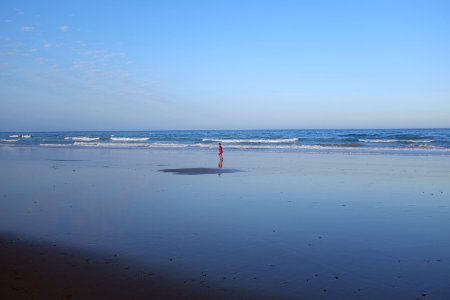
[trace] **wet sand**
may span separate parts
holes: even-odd
[[[134,264],[122,259],[116,254],[97,253],[54,244],[49,244],[43,241],[34,241],[4,234],[0,236],[0,299],[7,299],[231,299],[264,299],[266,295],[259,295],[237,290],[232,290],[209,283],[205,276],[182,281],[168,278],[162,271],[151,269],[140,268]]]
[[[1,278],[0,299],[41,299],[70,297],[74,299],[106,298],[111,299],[145,298],[176,299],[203,298],[260,299],[263,294],[270,299],[447,299],[450,295],[450,158],[443,156],[413,156],[232,152],[225,151],[223,168],[219,168],[216,153],[195,151],[12,148],[2,147],[0,151],[0,188]]]

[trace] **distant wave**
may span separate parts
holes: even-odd
[[[2,143],[3,142],[13,143],[18,141],[18,139],[1,139]]]
[[[190,146],[192,146],[188,144],[184,144],[168,143],[150,143],[152,144],[147,144],[149,148],[185,148]]]
[[[416,143],[429,143],[434,141],[432,140],[412,140],[386,139],[359,139],[358,141],[366,143],[397,143],[401,142]]]
[[[418,147],[410,147],[406,148],[402,147],[388,147],[384,148],[366,147],[362,147],[361,145],[349,144],[332,144],[328,145],[227,145],[224,149],[226,152],[226,149],[272,149],[299,150],[303,149],[308,150],[344,150],[353,151],[351,150],[360,151],[405,151],[424,150],[446,152],[450,152],[450,148],[441,147],[437,146],[429,146],[425,145]],[[190,146],[194,147],[215,148],[215,145],[207,144],[191,144]]]
[[[398,142],[398,140],[392,139],[384,139],[386,140],[380,139],[358,139],[358,141],[366,143],[393,143]]]
[[[92,141],[96,141],[100,139],[99,137],[85,137],[82,136],[78,137],[67,137],[63,138],[66,140],[81,141],[85,141],[87,142]]]
[[[296,142],[300,140],[297,138],[290,138],[288,139],[204,139],[201,141],[206,142],[212,142],[231,143],[285,143]]]
[[[39,145],[43,147],[63,147],[74,146],[71,144],[63,144],[53,143],[55,144],[51,143],[40,143]]]
[[[135,137],[137,138],[120,137],[111,137],[110,139],[113,141],[146,141],[150,139],[151,138],[146,137],[142,138],[139,138]]]
[[[118,147],[123,148],[129,147],[128,148],[138,147],[159,148],[184,148],[189,146],[191,146],[186,144],[164,143],[150,143],[152,144],[144,143],[94,143],[80,142],[76,142],[72,145],[75,146],[84,146],[93,147],[114,148]]]
[[[76,142],[72,145],[77,146],[86,146],[91,147],[110,148],[116,148],[121,147],[119,148],[132,147],[144,147],[148,146],[148,144],[142,143],[132,143],[134,144],[126,143],[92,143],[80,142]]]
[[[30,138],[33,136],[29,135],[21,135],[13,134],[15,135],[11,135],[8,137],[13,138]]]

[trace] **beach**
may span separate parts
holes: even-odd
[[[225,151],[222,169],[218,167],[219,160],[215,151],[88,148],[0,147],[0,199],[1,275],[0,298],[9,299],[92,299],[193,299],[446,299],[450,297],[450,160],[447,155],[313,153],[256,151]]]

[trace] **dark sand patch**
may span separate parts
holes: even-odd
[[[252,295],[247,292],[225,288],[204,280],[195,280],[188,278],[184,280],[167,279],[171,277],[161,272],[142,267],[137,267],[118,254],[94,253],[55,244],[26,240],[11,236],[0,234],[0,299],[274,299],[278,298],[258,295]]]
[[[177,169],[162,169],[158,171],[162,172],[171,173],[179,175],[199,175],[216,174],[231,173],[242,172],[242,171],[235,169],[230,169],[210,168],[181,168]]]

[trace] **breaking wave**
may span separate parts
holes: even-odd
[[[63,138],[66,140],[81,141],[85,141],[87,142],[92,141],[96,141],[100,139],[99,137],[85,137],[82,136],[78,137],[67,137]]]
[[[204,139],[201,141],[206,142],[212,142],[231,143],[291,143],[299,141],[299,139],[297,138],[290,138],[286,139]]]
[[[408,140],[390,139],[359,139],[360,142],[369,143],[430,143],[434,141],[432,140]]]
[[[145,137],[141,138],[135,137],[131,138],[125,137],[111,137],[110,139],[113,141],[126,141],[124,142],[133,141],[146,141],[150,139],[151,138]]]

